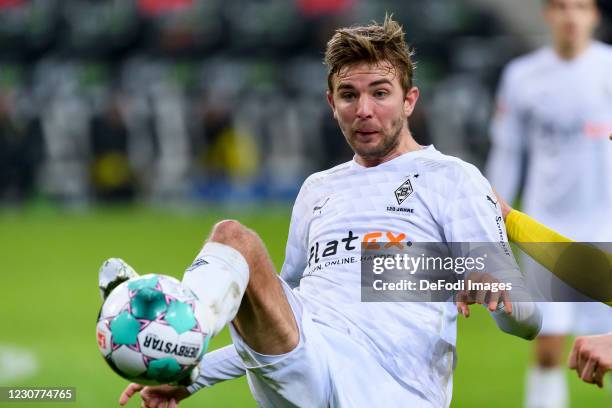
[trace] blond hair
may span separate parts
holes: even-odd
[[[324,61],[328,68],[328,88],[333,93],[333,79],[342,69],[360,63],[375,65],[387,62],[391,64],[398,74],[402,88],[406,92],[413,86],[413,72],[414,68],[412,59],[413,53],[405,41],[403,29],[399,23],[393,20],[388,14],[381,26],[375,22],[366,26],[358,26],[338,29],[327,44]]]

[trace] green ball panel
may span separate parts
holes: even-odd
[[[115,318],[113,320],[110,325],[110,329],[112,334],[114,344],[127,345],[134,345],[137,341],[137,336],[140,330],[140,324],[128,311],[124,311]]]
[[[172,301],[168,307],[164,320],[179,334],[192,330],[196,325],[196,320],[190,305],[186,303],[178,301]]]
[[[148,367],[147,376],[148,378],[153,379],[161,383],[169,383],[175,381],[180,377],[181,371],[181,367],[178,363],[174,358],[165,358],[156,360],[150,362]]]
[[[133,315],[138,318],[150,320],[154,320],[159,316],[166,311],[167,307],[166,300],[164,294],[157,290],[148,287],[139,290],[131,301],[131,310]]]

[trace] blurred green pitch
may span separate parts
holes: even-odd
[[[38,363],[38,372],[33,376],[6,383],[0,386],[73,386],[77,388],[77,403],[3,403],[1,407],[118,407],[117,398],[127,382],[114,374],[101,358],[96,345],[95,322],[101,301],[97,289],[97,270],[103,260],[109,257],[122,257],[140,273],[162,273],[180,278],[184,269],[190,264],[215,221],[224,218],[236,218],[257,231],[263,238],[278,268],[282,264],[290,211],[287,207],[278,207],[234,213],[203,208],[196,211],[174,213],[135,208],[102,209],[80,214],[37,208],[18,213],[0,212],[0,345],[11,345],[27,349],[34,353]],[[458,338],[458,365],[455,373],[453,407],[521,407],[525,369],[530,351],[529,343],[501,333],[483,309],[473,307],[473,315],[468,320],[460,319]],[[256,407],[244,378],[224,383],[200,392],[182,403],[181,407]],[[606,407],[608,403],[604,391],[578,381],[574,373],[567,370],[570,379],[572,406]],[[211,342],[211,350],[226,344],[230,341],[227,330]],[[134,398],[128,406],[139,407],[139,398]]]

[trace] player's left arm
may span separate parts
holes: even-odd
[[[494,291],[489,290],[465,291],[458,294],[457,305],[459,312],[469,317],[469,304],[476,303],[486,305],[501,331],[527,339],[533,339],[540,332],[542,317],[537,305],[527,297],[528,292],[509,245],[500,209],[490,185],[474,166],[459,166],[453,179],[458,181],[451,187],[454,191],[448,199],[442,215],[444,232],[447,242],[463,243],[464,246],[480,246],[491,253],[486,264],[487,270],[482,273],[477,273],[467,278],[479,282],[511,284],[511,291],[504,290]],[[521,294],[520,302],[512,302],[512,292]],[[495,264],[495,270],[491,269]]]

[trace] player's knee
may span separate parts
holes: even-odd
[[[212,230],[210,241],[224,244],[228,245],[237,243],[244,239],[248,232],[247,228],[242,225],[239,221],[233,220],[222,220],[215,225]]]
[[[543,353],[539,355],[538,354],[537,359],[538,365],[543,368],[554,368],[559,366],[562,360],[558,357],[560,356],[555,355],[552,353]]]
[[[563,348],[563,343],[560,341],[556,341],[557,339],[551,340],[542,344],[538,344],[538,346],[536,349],[536,357],[537,363],[540,367],[545,368],[553,368],[557,367],[562,364],[564,355]]]

